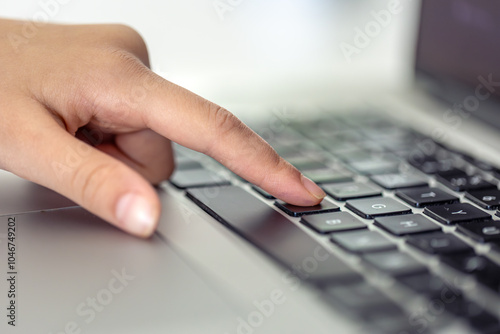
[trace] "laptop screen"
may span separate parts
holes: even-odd
[[[416,70],[418,82],[422,84],[435,95],[449,103],[454,112],[467,118],[469,114],[483,119],[500,128],[500,112],[499,108],[500,96],[500,2],[493,0],[423,0],[416,59]]]

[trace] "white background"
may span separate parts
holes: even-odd
[[[165,0],[58,0],[48,0],[26,1],[0,0],[0,16],[22,19],[34,19],[48,13],[50,21],[66,23],[125,23],[139,31],[148,44],[153,69],[162,76],[222,105],[271,102],[293,104],[293,100],[310,102],[333,96],[356,95],[352,92],[396,89],[407,84],[411,76],[415,25],[418,12],[418,1],[400,0],[400,12],[392,16],[389,22],[349,63],[340,48],[342,42],[354,45],[355,27],[363,29],[374,20],[371,11],[386,10],[391,1],[359,0]],[[231,10],[225,11],[221,17],[213,5],[217,3],[233,4]]]

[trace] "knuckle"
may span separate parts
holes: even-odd
[[[124,78],[130,78],[132,83],[131,89],[132,89],[144,86],[143,82],[148,82],[152,72],[149,69],[145,63],[134,54],[125,49],[112,47],[114,48],[106,48],[100,55],[101,59],[107,59],[101,65],[99,72],[107,74],[113,73],[113,76],[108,76],[108,80],[113,80],[118,85],[122,82]],[[121,82],[116,82],[117,79]]]
[[[149,67],[149,58],[148,53],[147,46],[143,38],[138,31],[127,25],[121,24],[115,24],[111,26],[110,30],[110,35],[116,46],[120,49],[126,50],[140,59],[142,63]]]
[[[125,71],[131,70],[136,71],[139,69],[143,69],[143,65],[136,56],[127,50],[122,48],[109,48],[104,50],[104,54],[103,56],[110,60],[115,66],[118,69]]]
[[[232,136],[242,129],[242,123],[231,113],[225,109],[217,105],[207,101],[208,105],[206,109],[208,112],[207,118],[208,118],[207,126],[209,127],[209,131],[213,133],[212,140],[205,145],[207,145],[204,153],[211,155],[211,152],[218,146],[220,142],[226,141],[230,141]]]
[[[209,125],[214,129],[218,139],[226,138],[236,131],[241,130],[242,128],[242,123],[231,113],[225,109],[217,105],[210,103],[209,109]]]

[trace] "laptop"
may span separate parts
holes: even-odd
[[[283,156],[322,187],[328,195],[319,206],[302,208],[288,205],[226,170],[216,161],[176,145],[177,172],[157,188],[163,211],[157,232],[146,241],[125,234],[57,194],[5,172],[0,172],[0,267],[3,275],[0,284],[2,310],[1,333],[221,333],[500,333],[500,193],[499,108],[500,75],[496,61],[500,56],[497,40],[500,5],[493,1],[423,0],[421,8],[415,63],[415,84],[408,92],[380,97],[353,105],[322,105],[294,110],[272,110],[267,120],[248,120],[249,124]]]

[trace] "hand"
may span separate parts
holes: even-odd
[[[23,21],[0,20],[0,167],[27,179],[57,191],[107,221],[130,233],[145,237],[151,235],[156,227],[160,212],[160,203],[152,184],[156,184],[169,177],[174,167],[170,140],[211,156],[239,175],[279,198],[296,205],[315,205],[324,197],[324,192],[288,163],[279,157],[272,148],[228,111],[185,89],[163,79],[150,71],[147,50],[143,40],[133,29],[120,25],[86,25],[74,26],[44,25],[30,39],[22,36]]]

